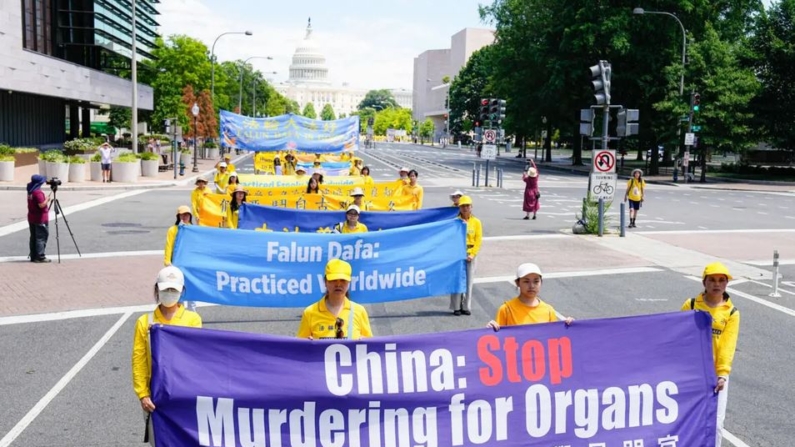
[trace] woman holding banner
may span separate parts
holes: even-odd
[[[374,183],[374,181],[370,175],[370,169],[368,166],[364,166],[361,171],[361,175],[364,179],[364,185],[367,186],[372,186]]]
[[[476,258],[479,252],[482,242],[482,225],[480,220],[472,215],[472,199],[468,196],[462,196],[459,200],[459,218],[465,222],[467,227],[466,238],[467,257],[466,258],[466,293],[451,293],[450,308],[455,316],[464,315],[471,315],[471,305],[472,289],[476,265]]]
[[[306,192],[308,194],[318,194],[320,193],[318,180],[313,176],[308,180]]]
[[[146,424],[146,431],[145,442],[155,445],[150,415],[157,408],[151,398],[150,386],[151,370],[151,356],[149,338],[149,328],[155,324],[202,328],[202,318],[196,313],[185,308],[179,301],[184,295],[184,275],[177,267],[169,266],[159,271],[154,288],[154,298],[157,305],[153,312],[145,314],[138,318],[135,328],[133,348],[131,356],[133,387],[144,412]]]
[[[702,284],[705,290],[696,297],[686,300],[680,310],[685,311],[699,311],[708,312],[712,318],[712,349],[717,381],[714,392],[718,397],[716,447],[720,447],[722,442],[722,431],[726,412],[729,375],[731,371],[739,333],[740,319],[740,312],[733,304],[726,290],[729,282],[733,279],[727,268],[721,262],[715,262],[706,266],[702,274]]]
[[[351,301],[348,292],[352,275],[352,269],[349,263],[338,259],[332,259],[326,264],[324,279],[327,292],[318,302],[307,307],[303,312],[297,335],[298,338],[319,339],[359,339],[373,336],[367,311],[364,307]]]
[[[234,229],[238,228],[239,211],[242,204],[246,202],[247,192],[243,187],[238,185],[238,187],[232,192],[232,199],[228,207],[227,224],[227,228]]]
[[[496,332],[503,326],[507,326],[553,322],[558,321],[557,313],[552,306],[542,301],[538,295],[543,282],[541,269],[535,264],[531,263],[524,263],[518,267],[515,283],[519,291],[519,295],[510,300],[503,303],[498,310],[495,320],[491,320],[487,326],[491,328]],[[575,320],[568,316],[564,321],[569,325]]]
[[[407,195],[415,197],[415,209],[421,209],[423,204],[424,188],[417,183],[418,176],[418,172],[413,169],[409,171],[408,178],[408,184],[407,184],[401,188],[401,195]]]
[[[172,226],[167,230],[167,234],[164,252],[164,265],[169,267],[172,263],[173,249],[179,227],[183,225],[193,225],[193,217],[189,207],[184,205],[178,207],[176,214],[176,220],[173,226]]]
[[[346,211],[346,220],[337,224],[334,229],[335,233],[349,234],[350,233],[364,233],[368,232],[367,226],[359,222],[360,210],[358,205],[354,204],[348,207]]]
[[[199,223],[199,218],[204,199],[206,195],[210,194],[210,191],[206,188],[208,181],[205,177],[198,177],[195,183],[196,187],[191,194],[191,202],[193,215],[195,215],[197,220],[197,226]]]
[[[240,184],[237,172],[230,172],[229,174],[229,178],[227,188],[227,193],[231,195],[232,195],[239,185]]]

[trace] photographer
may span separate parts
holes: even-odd
[[[28,223],[30,232],[29,255],[31,262],[38,263],[46,263],[51,262],[45,255],[45,251],[48,239],[49,231],[48,227],[50,198],[46,196],[40,189],[46,182],[46,177],[39,175],[32,175],[31,182],[27,184]]]

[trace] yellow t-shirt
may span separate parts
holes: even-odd
[[[173,225],[167,230],[167,234],[165,246],[164,251],[164,266],[170,266],[172,261],[173,251],[174,245],[178,230],[178,225]]]
[[[401,188],[401,195],[405,195],[414,196],[416,201],[416,209],[421,209],[423,204],[424,188],[416,183],[413,187],[408,183]]]
[[[214,182],[216,186],[216,193],[220,194],[224,194],[227,188],[229,179],[229,171],[223,173],[217,172],[214,177]]]
[[[134,339],[132,354],[132,371],[133,387],[135,392],[139,399],[150,396],[151,358],[151,354],[149,351],[149,328],[150,324],[157,324],[201,328],[202,324],[201,317],[196,313],[185,309],[182,304],[178,304],[179,308],[174,315],[171,320],[166,320],[160,311],[159,305],[154,311],[154,321],[150,321],[150,313],[147,313],[138,318],[135,328]]]
[[[239,210],[232,211],[231,205],[227,209],[227,228],[234,229],[238,229],[239,214]]]
[[[193,214],[194,218],[198,219],[202,207],[202,203],[206,195],[211,192],[205,187],[205,189],[196,188],[192,191],[191,196],[191,202]]]
[[[646,184],[645,180],[641,179],[639,182],[635,178],[631,178],[627,183],[627,195],[629,200],[635,201],[639,201],[643,200],[644,196],[644,192]]]
[[[364,185],[368,186],[372,186],[374,183],[374,181],[372,177],[368,175],[363,175],[365,176],[362,176],[364,180]]]
[[[369,231],[366,225],[359,222],[358,221],[356,227],[352,229],[348,226],[346,222],[340,222],[336,227],[337,231],[343,234],[354,233],[365,233]]]
[[[696,298],[692,298],[685,301],[680,310],[687,311],[692,310],[709,312],[712,318],[713,359],[717,376],[728,377],[731,371],[738,338],[740,321],[740,312],[732,303],[728,295],[719,306],[713,308],[707,305],[703,298],[703,294],[699,294]]]
[[[299,338],[330,339],[336,338],[335,326],[337,318],[326,308],[325,295],[317,302],[304,309],[297,334]],[[351,322],[353,327],[352,339],[358,339],[372,337],[372,331],[370,326],[369,317],[365,308],[345,298],[343,307],[339,314],[339,318],[343,320],[343,337],[348,338]]]
[[[467,225],[466,243],[467,245],[467,254],[473,256],[477,256],[482,244],[482,224],[480,220],[474,216],[470,216],[469,220],[465,221]]]
[[[498,310],[495,320],[500,326],[507,326],[554,322],[559,320],[552,306],[544,302],[538,297],[539,304],[534,307],[529,306],[523,303],[518,296],[503,303]]]

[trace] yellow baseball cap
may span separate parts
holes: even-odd
[[[720,262],[714,262],[707,265],[704,270],[702,276],[702,280],[711,275],[725,275],[729,281],[733,279],[726,266]]]
[[[327,264],[325,268],[325,275],[326,279],[330,281],[335,280],[342,280],[351,281],[352,269],[351,265],[348,263],[339,259],[331,259]]]
[[[471,197],[465,195],[460,197],[459,202],[458,201],[459,206],[468,205],[472,205],[473,202],[472,201]]]
[[[177,212],[178,215],[186,213],[191,214],[192,214],[191,209],[187,206],[183,205],[178,207]]]

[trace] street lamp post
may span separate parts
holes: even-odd
[[[272,56],[257,56],[253,57],[250,57],[244,61],[241,67],[240,74],[240,79],[239,100],[238,109],[240,114],[243,115],[242,108],[242,104],[243,82],[243,75],[245,67],[248,62],[253,59],[263,59],[272,60]],[[252,114],[253,117],[253,111]]]
[[[198,139],[197,124],[197,120],[200,110],[198,104],[194,103],[192,107],[191,111],[194,117],[194,146],[193,163],[193,167],[192,172],[199,172],[197,164],[197,156],[198,148],[197,143]]]
[[[257,79],[255,78],[253,79],[252,80],[252,117],[256,116],[256,95]],[[275,71],[271,72],[267,72],[264,74],[278,74],[276,73],[278,72]]]
[[[682,70],[680,78],[680,87],[679,91],[680,99],[683,94],[684,82],[684,76],[686,60],[686,44],[687,46],[686,32],[685,28],[680,19],[675,15],[671,13],[658,11],[647,11],[642,8],[638,7],[633,9],[633,14],[638,15],[653,14],[670,16],[670,17],[674,18],[679,25],[681,29],[683,34],[682,55]]]
[[[138,122],[137,105],[138,100],[137,81],[137,65],[136,56],[137,48],[136,35],[136,0],[131,0],[131,11],[132,15],[131,26],[131,69],[132,91],[131,118],[132,149],[133,153],[137,153],[138,149],[137,122]]]
[[[215,64],[214,55],[214,49],[217,42],[222,36],[232,34],[244,34],[248,36],[254,35],[251,31],[247,30],[243,32],[226,32],[219,35],[215,40],[212,46],[211,55],[211,98],[213,101],[213,106],[215,106],[214,89],[214,68]]]

